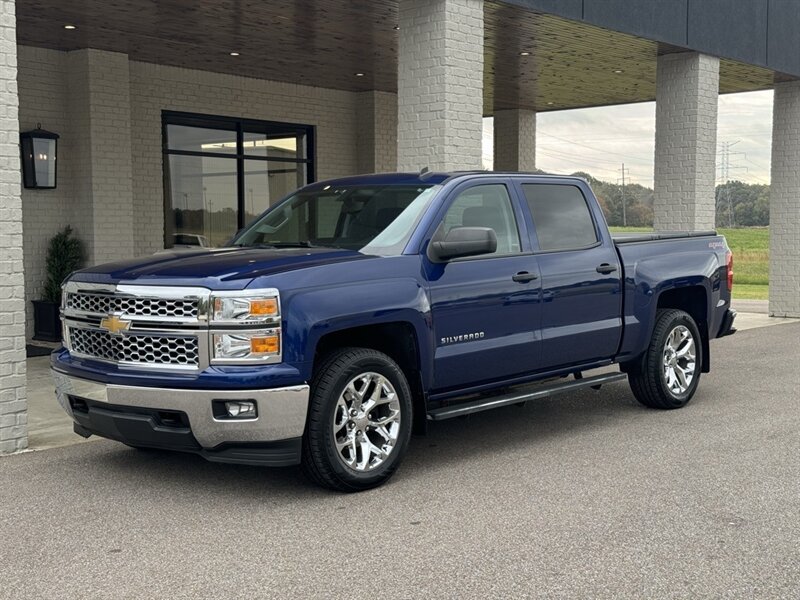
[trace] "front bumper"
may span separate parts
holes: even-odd
[[[256,390],[220,390],[174,389],[116,385],[87,380],[50,369],[55,381],[57,398],[61,406],[74,419],[76,432],[84,436],[95,434],[134,446],[151,447],[193,452],[213,461],[280,466],[300,463],[300,441],[304,430],[309,397],[309,385]],[[249,400],[257,403],[257,418],[244,420],[219,419],[214,416],[211,402],[216,400]]]

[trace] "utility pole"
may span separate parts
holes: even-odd
[[[623,226],[627,226],[626,187],[626,172],[630,170],[626,169],[624,163],[622,163],[621,170],[621,183],[622,205]]]

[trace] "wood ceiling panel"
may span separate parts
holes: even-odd
[[[372,90],[397,91],[397,0],[84,0],[68,2],[61,0],[17,0],[18,40],[21,44],[66,50],[90,47],[127,53],[133,60],[353,91]],[[681,49],[550,15],[536,13],[495,0],[488,0],[485,5],[484,110],[489,115],[496,109],[521,107],[542,111],[653,100],[655,93],[655,74],[657,54]],[[773,72],[731,61],[721,61],[721,89],[723,93],[772,87]],[[67,23],[78,26],[71,32],[62,27]]]

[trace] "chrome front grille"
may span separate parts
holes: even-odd
[[[157,334],[129,334],[115,335],[101,329],[77,327],[71,324],[68,328],[68,339],[71,352],[88,357],[124,364],[137,365],[156,365],[184,367],[197,367],[200,363],[200,354],[197,336]]]
[[[127,296],[122,295],[79,292],[66,292],[65,307],[68,311],[75,311],[80,313],[104,315],[113,314],[122,314],[133,318],[138,317],[153,317],[166,318],[173,317],[180,320],[191,319],[198,319],[200,301],[196,299],[179,299]]]

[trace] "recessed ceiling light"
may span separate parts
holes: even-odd
[[[521,56],[529,56],[531,53],[528,51],[522,51],[518,54]]]
[[[76,28],[76,26],[71,24],[66,24],[65,26],[64,24],[64,29],[69,30],[75,30]]]
[[[624,70],[620,69],[616,69],[612,72],[616,74],[620,74],[624,73]]]
[[[240,56],[240,53],[238,52],[229,52],[230,56]]]
[[[546,104],[549,106],[555,105],[554,104],[554,102],[550,101],[549,100]]]
[[[363,77],[365,74],[361,72],[358,72],[354,74],[356,77]]]
[[[399,25],[395,25],[393,29],[397,31],[398,30],[400,30],[400,26]]]

